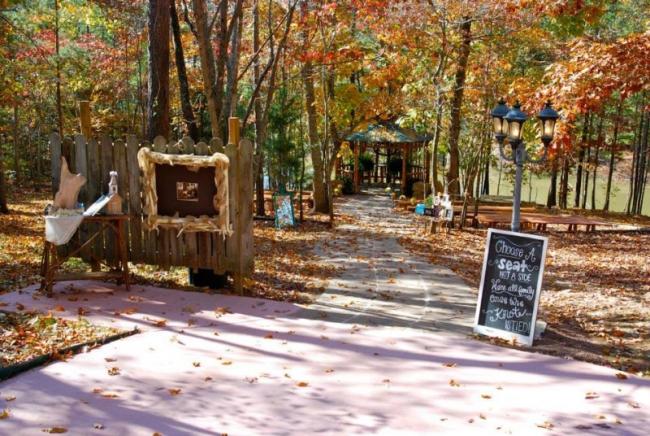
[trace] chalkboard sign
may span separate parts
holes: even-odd
[[[275,224],[276,228],[281,228],[295,225],[295,221],[292,198],[294,193],[274,193],[273,198],[273,204],[275,215]]]
[[[532,345],[548,241],[546,237],[493,229],[489,229],[487,239],[474,326],[474,331],[478,333],[510,340],[515,339],[520,343]]]

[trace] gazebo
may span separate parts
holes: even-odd
[[[357,126],[352,133],[345,138],[352,145],[354,159],[352,165],[346,164],[339,159],[337,167],[337,173],[352,171],[355,192],[359,192],[362,182],[387,185],[393,181],[395,174],[390,171],[390,163],[393,158],[401,159],[401,168],[399,172],[400,185],[403,193],[408,180],[416,180],[428,183],[429,179],[430,153],[426,145],[431,139],[428,135],[421,135],[410,129],[401,127],[394,121],[372,121],[364,122]],[[374,163],[372,171],[360,171],[360,155],[369,151],[373,157]]]

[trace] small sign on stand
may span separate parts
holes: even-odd
[[[547,237],[493,229],[489,229],[487,238],[474,325],[474,332],[509,340],[514,340],[529,346],[533,343],[535,325],[539,301],[548,241]]]
[[[279,229],[286,227],[291,227],[295,226],[295,219],[293,205],[293,193],[283,193],[273,193],[273,206],[275,214],[275,227]]]

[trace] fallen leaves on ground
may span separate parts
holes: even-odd
[[[555,427],[554,426],[551,422],[547,421],[542,422],[544,423],[536,424],[537,427],[542,428],[547,430],[551,430]]]
[[[10,312],[0,312],[0,348],[2,352],[0,356],[0,366],[6,366],[26,361],[41,355],[47,355],[56,356],[61,349],[71,346],[95,340],[120,333],[118,329],[92,325],[85,318],[79,318],[75,320],[68,320],[55,317],[50,314],[46,315],[29,312],[16,313]]]
[[[274,300],[307,303],[323,291],[327,279],[333,276],[338,269],[319,263],[314,251],[316,244],[331,239],[332,231],[329,227],[326,214],[306,214],[304,222],[293,228],[276,230],[272,222],[254,221],[255,273],[251,279],[245,280],[244,287],[247,295]],[[21,289],[40,280],[40,268],[44,230],[43,210],[51,201],[50,186],[44,185],[10,192],[9,199],[11,214],[0,215],[0,226],[3,230],[0,234],[0,293]],[[187,267],[173,267],[163,271],[157,265],[130,265],[134,283],[196,291],[198,289],[189,285]],[[72,259],[63,265],[62,272],[75,272],[86,271],[89,267],[79,259]],[[136,296],[129,300],[135,303],[143,301]],[[229,284],[223,292],[231,292],[233,287]],[[127,315],[133,313],[127,310],[119,312]]]
[[[324,291],[325,283],[334,276],[338,270],[336,267],[324,264],[318,260],[314,250],[319,243],[325,243],[332,238],[332,231],[324,221],[322,216],[316,215],[309,215],[305,221],[294,228],[279,230],[275,229],[272,223],[264,222],[256,222],[254,228],[255,247],[256,251],[255,264],[255,271],[251,280],[247,281],[246,287],[252,296],[284,301],[307,303]]]
[[[43,432],[54,434],[58,434],[67,433],[67,428],[61,427],[50,427],[52,428],[43,429]]]
[[[181,389],[179,388],[169,388],[168,391],[170,395],[175,396],[179,395],[181,393]]]
[[[562,231],[553,230],[543,233],[549,240],[538,318],[549,323],[541,340],[535,341],[534,351],[573,358],[610,366],[628,372],[640,372],[650,375],[650,329],[646,321],[650,318],[650,268],[647,261],[650,257],[650,233],[583,232],[570,233]],[[460,276],[478,292],[487,231],[483,229],[466,228],[452,230],[450,234],[439,233],[428,235],[413,232],[400,238],[401,244],[413,253],[428,259],[434,264],[446,266]],[[514,345],[502,343],[505,347]]]

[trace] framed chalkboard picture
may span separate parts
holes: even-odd
[[[492,229],[488,229],[474,328],[476,333],[512,340],[532,346],[548,241],[547,237]]]
[[[279,229],[284,227],[295,226],[295,221],[292,197],[293,199],[293,193],[273,193],[273,206],[275,214],[275,227]]]

